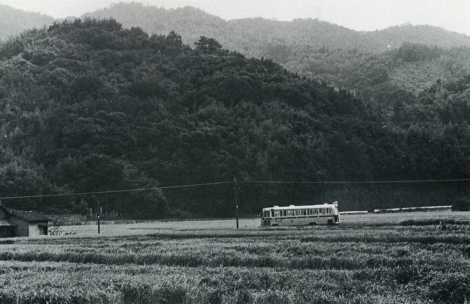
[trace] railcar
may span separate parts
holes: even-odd
[[[340,223],[340,214],[338,210],[338,202],[330,203],[315,205],[295,206],[297,205],[283,206],[276,206],[268,208],[263,208],[262,212],[261,225],[264,226],[300,226],[329,224],[331,225]]]

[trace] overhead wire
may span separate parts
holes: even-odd
[[[461,178],[459,179],[424,179],[390,180],[353,180],[349,181],[345,180],[339,181],[270,181],[266,180],[254,181],[242,182],[248,184],[407,184],[430,183],[449,183],[470,182],[470,178]]]
[[[0,201],[27,199],[36,199],[53,198],[70,197],[96,195],[131,193],[146,192],[162,190],[166,190],[185,189],[220,185],[235,184],[235,181],[219,181],[221,182],[199,183],[194,184],[174,185],[148,187],[128,189],[123,189],[99,191],[79,192],[64,193],[40,194],[9,196],[0,197]],[[459,183],[470,182],[470,178],[456,178],[454,179],[434,179],[380,180],[353,180],[349,181],[345,180],[341,181],[293,181],[271,180],[264,180],[244,181],[237,183],[243,185],[255,184],[274,185],[292,185],[296,184],[301,185],[339,185],[362,184],[414,184],[437,183]]]
[[[0,197],[0,201],[12,200],[23,199],[32,199],[53,198],[94,195],[116,194],[125,193],[148,192],[161,190],[182,189],[193,188],[198,187],[220,185],[225,184],[231,184],[232,182],[225,181],[225,182],[200,183],[196,184],[177,185],[161,186],[150,187],[129,189],[110,190],[102,191],[78,192],[67,193],[47,194],[28,195],[12,196]]]

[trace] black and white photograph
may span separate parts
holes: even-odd
[[[470,0],[0,0],[0,304],[470,304]]]

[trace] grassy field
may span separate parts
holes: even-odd
[[[74,236],[31,239],[2,240],[0,247],[0,303],[119,303],[123,304],[184,303],[261,303],[265,304],[312,303],[465,303],[470,300],[470,213],[411,213],[407,214],[347,216],[341,225],[331,227],[260,229],[258,220],[242,220],[240,231],[233,230],[233,221],[163,222],[125,225],[104,225],[102,237],[90,236],[97,231],[95,226],[66,227],[66,232],[75,232]]]
[[[144,222],[128,224],[105,224],[101,226],[101,235],[108,236],[137,235],[159,233],[184,233],[184,231],[206,231],[210,233],[223,233],[232,232],[235,227],[235,219],[229,220],[208,220],[186,221],[160,221]],[[341,219],[343,225],[365,225],[370,226],[381,225],[398,224],[405,221],[424,220],[445,220],[470,221],[470,212],[450,212],[420,212],[400,213],[378,214],[350,215],[343,215]],[[97,236],[97,227],[96,223],[91,223],[87,225],[68,226],[58,227],[58,234],[64,236]],[[247,232],[251,231],[257,233],[260,227],[260,219],[254,218],[249,219],[240,219],[240,230]]]

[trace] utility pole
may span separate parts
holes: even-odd
[[[100,220],[101,213],[101,209],[99,200],[96,197],[97,205],[96,215],[97,217],[97,225],[98,235],[100,235],[101,231],[101,218]]]
[[[236,177],[234,177],[233,180],[233,189],[234,201],[236,217],[236,228],[238,231],[239,227],[239,188],[238,181]]]
[[[101,231],[100,230],[100,215],[98,211],[97,216],[97,225],[98,233],[99,235]]]

